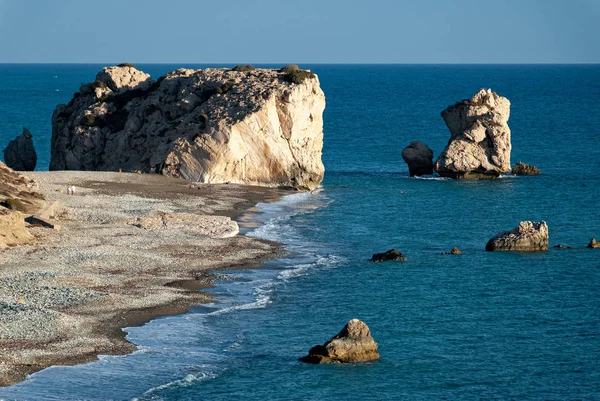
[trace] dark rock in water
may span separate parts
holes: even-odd
[[[357,319],[352,319],[346,325],[338,334],[324,344],[315,346],[311,348],[308,355],[299,359],[301,361],[314,364],[333,363],[353,363],[371,361],[379,359],[378,347],[371,335],[369,328],[365,323]]]
[[[572,249],[573,247],[561,244],[556,244],[558,245],[554,245],[553,248],[562,249]]]
[[[486,90],[482,89],[470,99],[463,100],[444,110],[441,114],[451,134],[448,144],[437,159],[434,168],[440,176],[461,179],[493,178],[510,171],[511,135],[510,129],[507,123],[510,115],[510,103],[508,99],[497,94],[490,89]]]
[[[425,143],[418,141],[412,141],[402,152],[402,157],[409,167],[409,172],[410,176],[419,176],[433,174],[433,152]]]
[[[600,248],[600,241],[598,241],[594,238],[592,238],[590,242],[587,246],[587,248]]]
[[[372,258],[369,260],[373,262],[396,261],[407,261],[407,259],[402,253],[395,249],[391,249],[383,253],[379,253],[373,254]]]
[[[37,155],[34,146],[31,133],[27,128],[23,128],[22,134],[9,142],[8,146],[4,149],[4,157],[6,165],[10,168],[17,171],[32,171],[35,169],[37,162]]]
[[[540,222],[522,221],[515,230],[499,232],[496,236],[489,240],[486,246],[486,251],[548,251],[548,227],[545,221]]]
[[[454,255],[459,255],[463,253],[456,247],[453,247],[450,252],[442,252],[443,255],[449,254]]]
[[[541,172],[541,170],[534,166],[522,163],[523,162],[518,162],[513,168],[511,172],[514,175],[539,175]]]

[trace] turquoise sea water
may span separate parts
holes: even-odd
[[[285,242],[289,254],[256,270],[233,272],[234,280],[222,282],[213,290],[220,302],[195,308],[187,314],[156,319],[145,326],[127,329],[129,339],[139,345],[139,351],[124,357],[101,357],[100,361],[78,366],[50,368],[15,386],[0,389],[0,399],[182,400],[359,400],[367,399],[448,400],[600,400],[600,251],[584,249],[592,236],[600,237],[600,66],[314,66],[305,66],[318,73],[326,96],[324,161],[327,172],[322,186],[316,194],[292,194],[276,204],[257,205],[260,212],[243,217],[263,223],[259,228],[247,228],[248,235]],[[537,165],[544,173],[536,177],[508,177],[487,181],[459,181],[410,177],[399,152],[415,138],[428,143],[437,156],[450,136],[439,114],[447,106],[474,93],[483,86],[511,99],[512,159]],[[56,103],[66,102],[81,82],[91,81],[101,66],[0,65],[0,148],[26,125],[35,136],[40,170],[48,167],[50,115]],[[380,347],[381,361],[359,365],[315,366],[297,362],[313,345],[326,341],[353,317],[366,321]],[[490,237],[525,220],[545,220],[550,227],[550,244],[567,244],[575,249],[551,249],[545,253],[485,253],[485,244]],[[370,264],[371,253],[398,247],[409,259],[407,263]],[[155,76],[180,66],[139,66]],[[439,255],[455,245],[464,252],[459,256]]]

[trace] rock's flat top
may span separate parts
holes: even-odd
[[[323,114],[325,98],[316,75],[307,72],[301,83],[295,83],[288,73],[265,69],[242,71],[214,68],[200,70],[178,69],[152,81],[148,75],[129,65],[103,68],[95,82],[83,85],[69,104],[57,106],[53,118],[51,170],[93,170],[156,173],[208,183],[239,183],[307,189],[313,189],[321,182],[324,172],[321,156],[323,140]]]

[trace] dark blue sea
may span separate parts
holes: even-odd
[[[12,387],[0,388],[1,399],[36,400],[436,400],[600,400],[600,250],[585,249],[591,237],[600,237],[600,66],[518,65],[304,65],[318,74],[327,99],[323,158],[326,168],[325,181],[316,193],[293,193],[276,203],[260,205],[241,220],[248,235],[282,242],[289,254],[258,269],[232,272],[232,280],[222,281],[213,291],[219,302],[196,307],[187,314],[160,318],[140,327],[126,328],[128,339],[138,345],[138,351],[128,356],[101,356],[99,361],[77,366],[49,368]],[[454,181],[434,177],[410,178],[400,153],[411,140],[423,140],[439,155],[450,136],[439,113],[454,102],[471,96],[481,88],[490,88],[511,100],[512,160],[535,164],[543,175],[478,181]],[[48,167],[52,112],[56,104],[68,101],[82,82],[92,81],[100,65],[0,65],[0,149],[26,125],[33,133],[39,156],[39,171]],[[307,365],[296,361],[312,347],[336,334],[351,317],[366,321],[379,345],[381,361],[357,365]],[[516,227],[521,220],[547,221],[551,245],[566,244],[574,249],[552,249],[543,253],[485,253],[485,242],[499,231]],[[405,263],[371,264],[371,254],[396,247],[409,258]],[[155,78],[181,65],[139,65]],[[455,246],[464,252],[459,256],[439,255]]]

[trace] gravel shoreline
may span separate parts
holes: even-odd
[[[61,171],[28,173],[49,202],[58,201],[60,205],[55,222],[61,226],[59,231],[39,226],[30,226],[36,241],[0,252],[0,385],[6,386],[25,379],[27,375],[52,365],[80,363],[96,359],[98,354],[124,354],[134,351],[136,346],[126,341],[122,328],[142,324],[158,316],[186,312],[191,306],[210,300],[210,296],[197,290],[211,285],[215,278],[208,270],[253,267],[282,253],[279,244],[238,235],[237,224],[231,221],[260,202],[277,200],[286,193],[278,189],[235,185],[200,185],[163,176],[118,173]],[[67,186],[76,186],[75,195],[67,195]],[[161,217],[166,213],[168,221],[167,229],[163,228]]]

